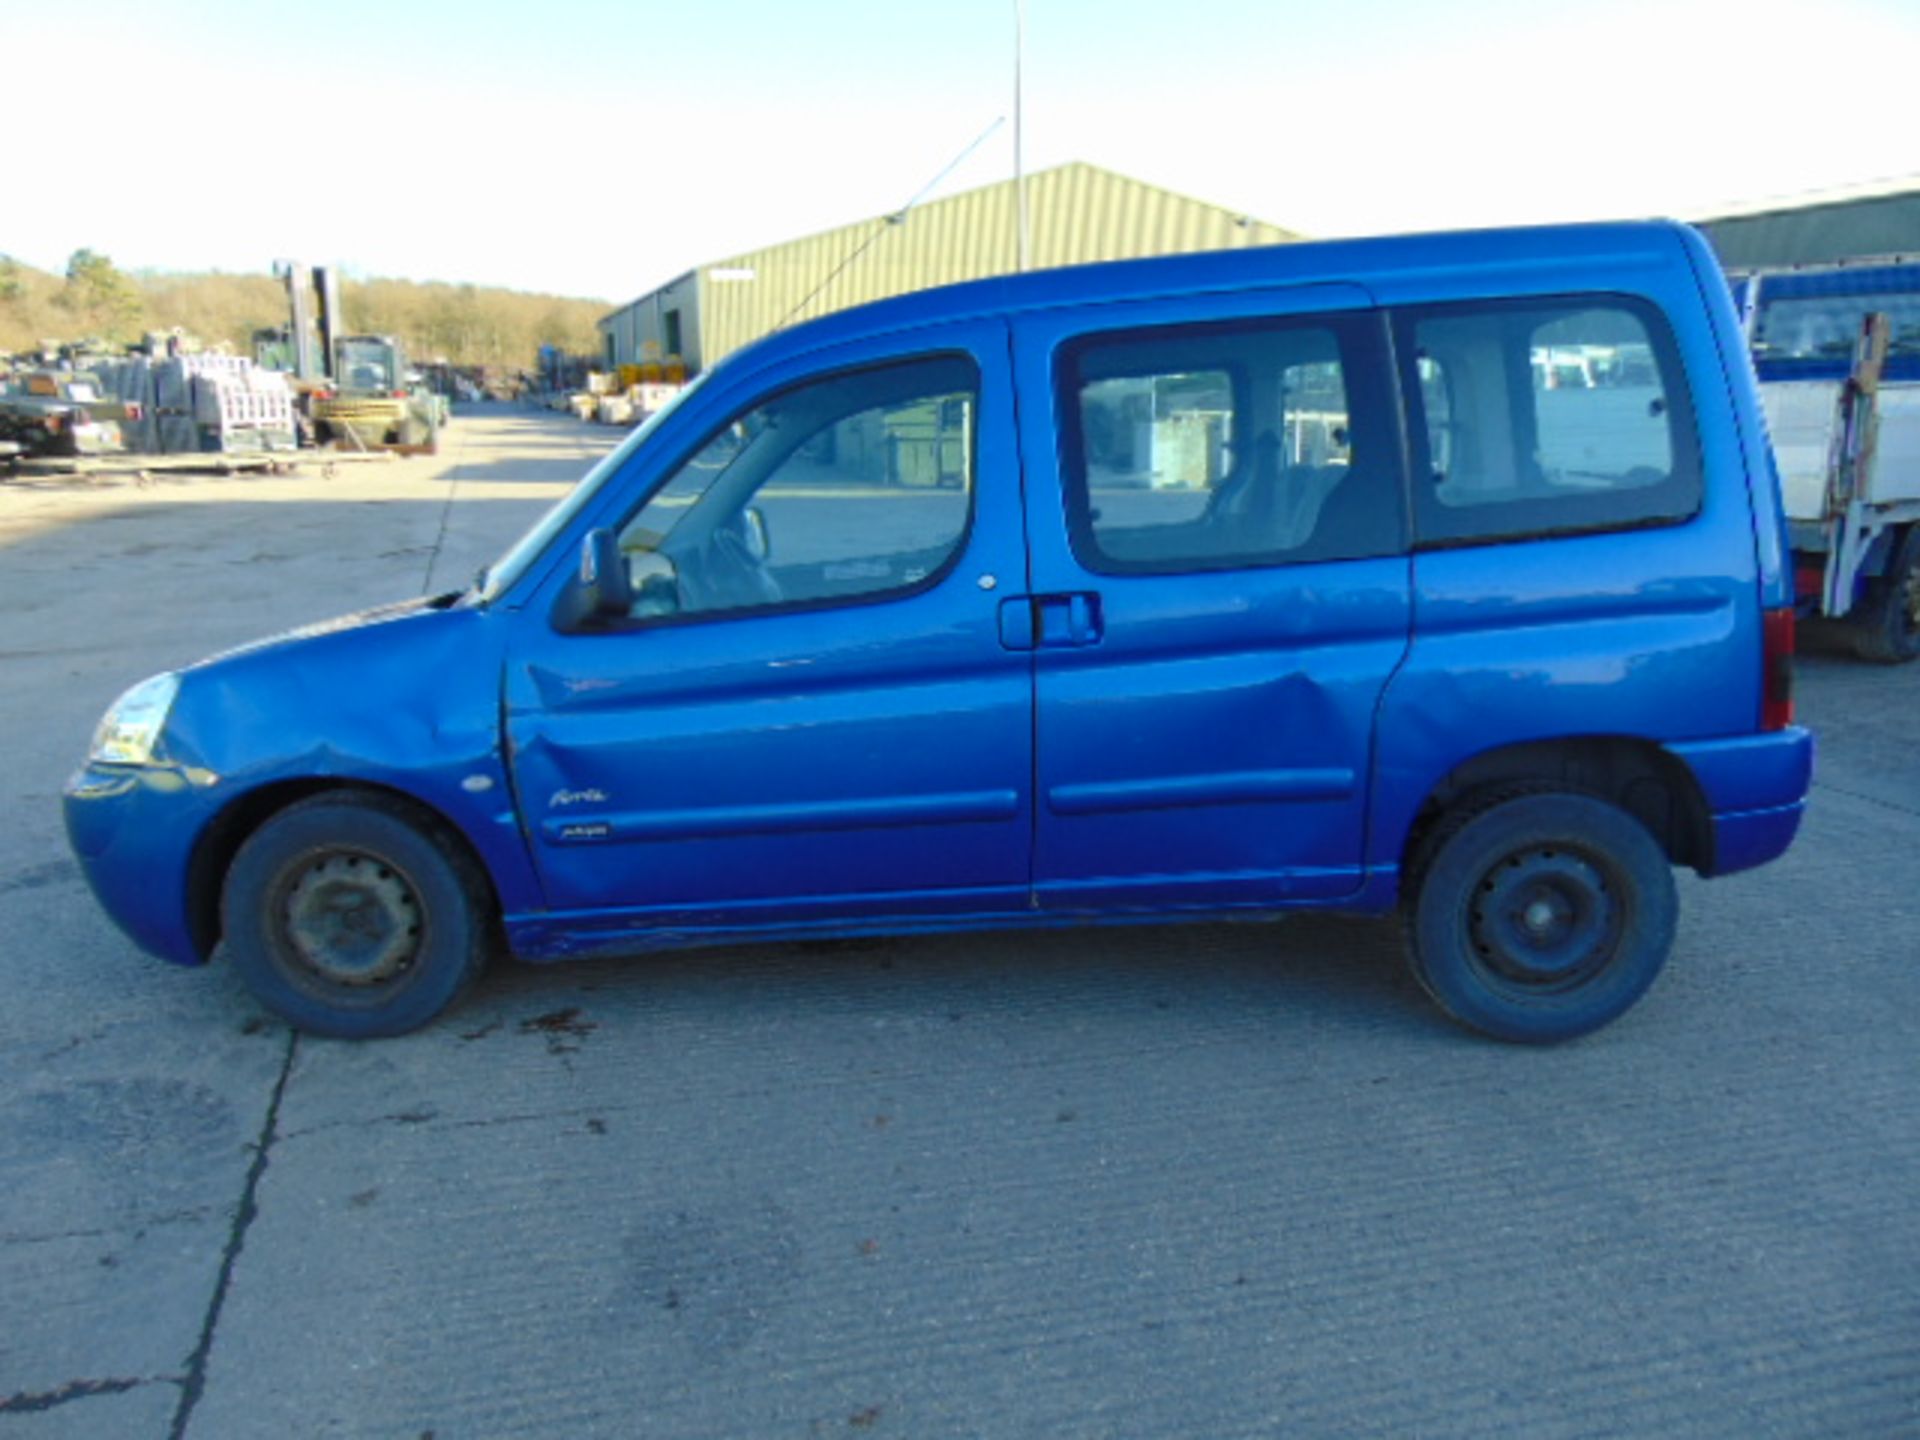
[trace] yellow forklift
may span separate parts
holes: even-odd
[[[433,454],[449,412],[445,398],[434,393],[422,376],[410,369],[402,344],[393,336],[341,334],[338,276],[331,267],[309,267],[297,261],[280,261],[274,269],[287,288],[291,321],[283,330],[255,332],[256,350],[261,363],[291,370],[316,443],[354,450],[386,449],[408,454]]]
[[[339,336],[333,343],[331,383],[318,386],[310,394],[310,414],[317,444],[335,443],[350,449],[388,449],[408,454],[434,454],[443,418],[443,401],[408,371],[404,350],[394,337],[371,335]]]

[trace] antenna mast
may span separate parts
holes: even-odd
[[[1031,265],[1028,199],[1024,168],[1022,111],[1023,107],[1023,68],[1025,0],[1015,0],[1016,35],[1015,40],[1013,128],[1017,216],[1017,270],[1023,274]]]

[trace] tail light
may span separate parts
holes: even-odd
[[[406,392],[401,389],[394,389],[391,393],[391,398],[401,399],[405,398]]]
[[[1778,731],[1792,724],[1794,719],[1793,686],[1793,660],[1795,648],[1795,612],[1791,606],[1769,609],[1763,613],[1763,650],[1761,731]]]

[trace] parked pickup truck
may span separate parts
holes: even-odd
[[[1794,838],[1810,777],[1812,739],[1792,722],[1793,593],[1779,493],[1729,289],[1697,233],[1652,223],[1307,244],[1042,271],[898,297],[776,333],[717,365],[635,432],[471,588],[324,623],[138,684],[110,709],[65,797],[70,839],[106,911],[145,948],[188,965],[222,952],[265,1002],[309,1031],[363,1037],[418,1027],[459,997],[499,942],[530,959],[799,937],[1258,916],[1307,907],[1404,916],[1412,972],[1446,1012],[1489,1035],[1530,1042],[1579,1036],[1622,1015],[1655,980],[1676,935],[1675,865],[1717,877],[1772,861]],[[903,443],[940,460],[900,484]]]
[[[103,393],[96,378],[83,372],[33,371],[14,381],[8,391],[0,394],[0,439],[16,443],[25,455],[67,457],[115,452],[124,448],[120,421],[128,416],[128,406]]]
[[[1897,664],[1920,657],[1920,263],[1860,262],[1749,273],[1734,280],[1781,478],[1802,613],[1838,622],[1862,658]]]

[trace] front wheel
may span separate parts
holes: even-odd
[[[1502,1039],[1536,1044],[1568,1039],[1597,1030],[1625,1012],[1652,984],[1671,949],[1678,904],[1668,858],[1647,829],[1618,808],[1591,796],[1551,792],[1524,795],[1461,812],[1432,833],[1414,867],[1416,889],[1409,914],[1409,956],[1416,978],[1443,1009],[1465,1025]]]
[[[370,794],[324,794],[291,806],[268,820],[242,845],[228,873],[222,899],[224,950],[255,997],[300,1029],[323,1035],[353,1039],[400,1034],[425,1024],[457,999],[484,966],[490,939],[488,887],[477,866],[440,827],[395,798]]]

